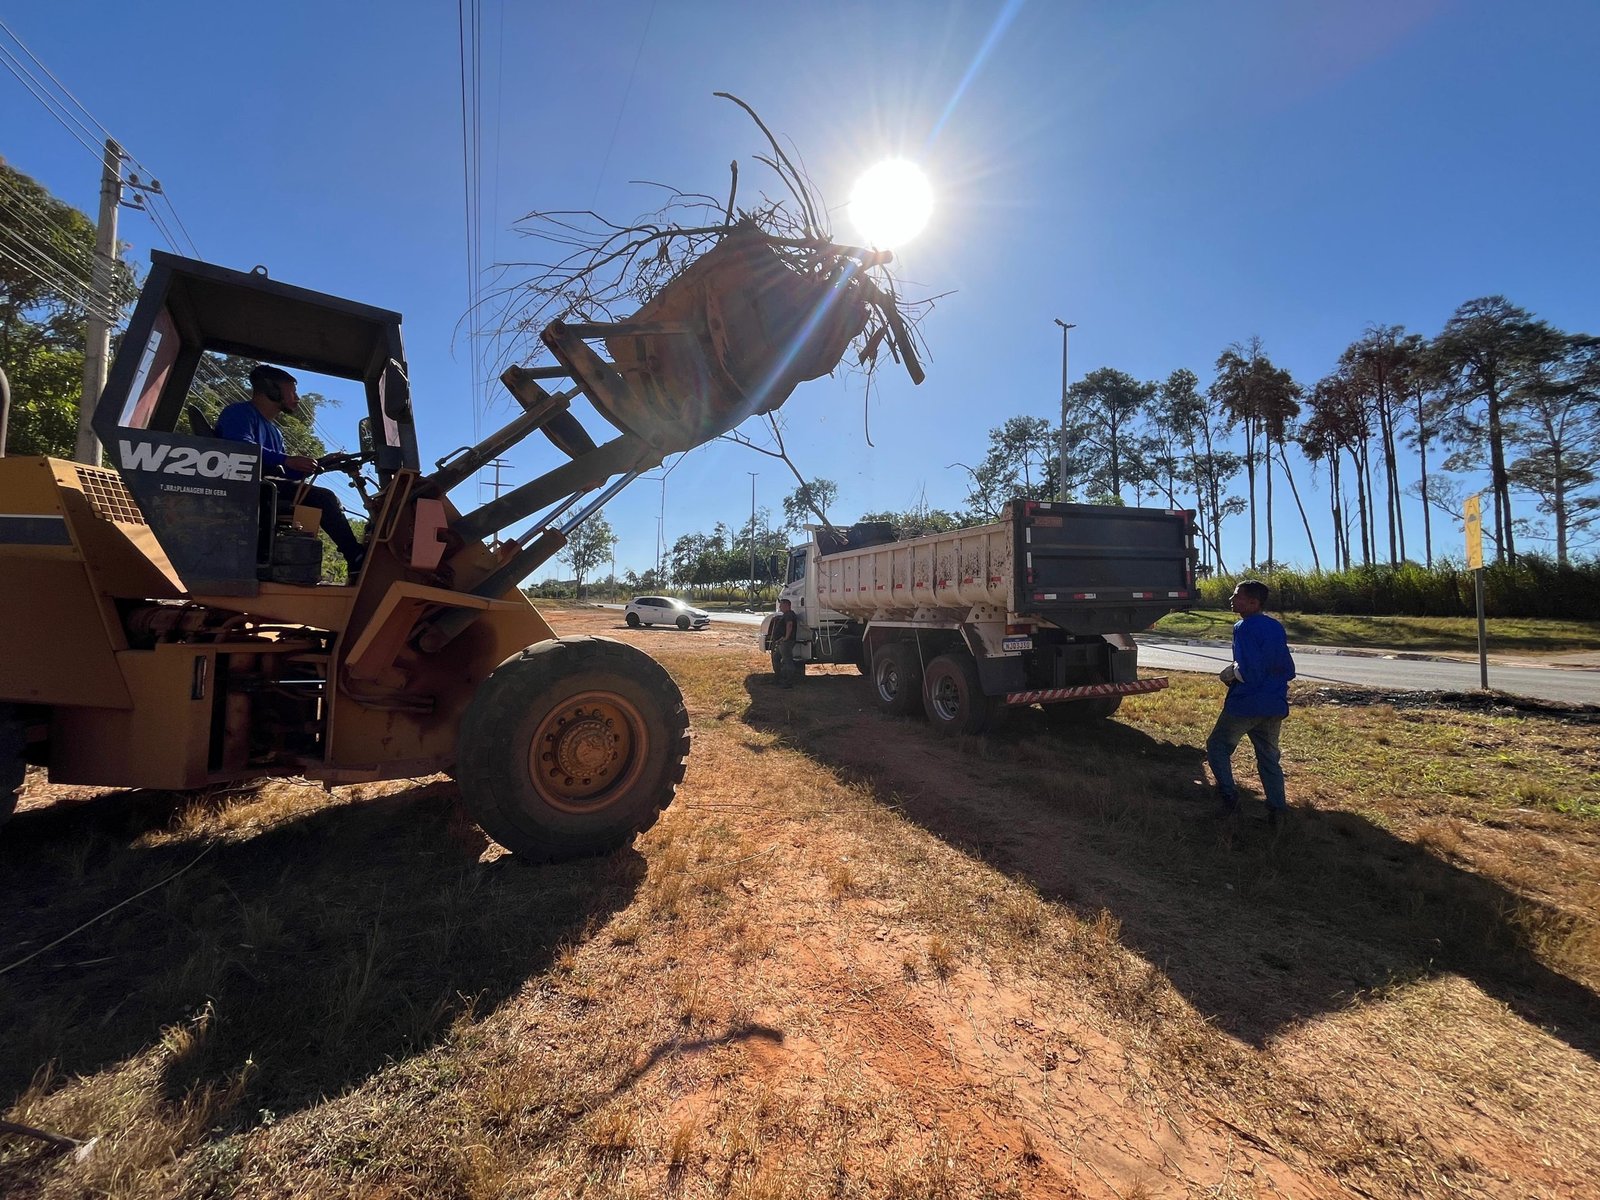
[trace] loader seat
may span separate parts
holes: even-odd
[[[215,439],[217,435],[211,422],[197,404],[189,403],[185,409],[189,426],[195,436]]]

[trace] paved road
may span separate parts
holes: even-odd
[[[767,614],[766,612],[749,613],[739,612],[719,612],[711,611],[710,616],[712,621],[726,623],[754,626],[759,626]],[[601,608],[622,612],[626,606],[621,604],[602,603],[594,606]]]
[[[1476,662],[1401,659],[1354,653],[1321,653],[1296,648],[1295,655],[1299,677],[1334,683],[1413,690],[1472,691],[1479,687],[1479,669]],[[1489,664],[1489,684],[1494,689],[1558,703],[1600,704],[1600,670]],[[1160,670],[1217,671],[1230,659],[1226,646],[1172,642],[1144,635],[1140,637],[1140,666]],[[713,612],[712,622],[758,627],[766,613]],[[620,610],[625,606],[608,604],[601,607]]]
[[[1319,653],[1296,648],[1295,659],[1299,678],[1355,685],[1416,690],[1472,691],[1480,686],[1479,668],[1477,662],[1421,661],[1352,654]],[[1491,665],[1488,672],[1491,689],[1561,703],[1600,704],[1600,670]],[[1140,667],[1167,670],[1218,671],[1231,657],[1226,647],[1165,642],[1140,636]]]

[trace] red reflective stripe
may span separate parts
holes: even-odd
[[[1125,683],[1116,683],[1010,693],[1006,695],[1005,703],[1009,705],[1021,705],[1101,696],[1149,693],[1166,688],[1170,683],[1164,676]]]

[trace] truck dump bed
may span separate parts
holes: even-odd
[[[865,621],[883,622],[938,615],[959,620],[980,606],[1047,621],[1076,634],[1127,632],[1147,628],[1166,613],[1192,606],[1196,600],[1191,522],[1188,513],[1176,510],[1019,501],[1010,504],[1002,521],[957,531],[824,554],[817,562],[818,600],[823,608]]]

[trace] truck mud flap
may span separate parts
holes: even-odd
[[[1163,676],[1121,683],[1110,683],[1006,693],[1004,703],[1009,706],[1015,706],[1118,695],[1124,695],[1155,692],[1167,688],[1170,681]]]

